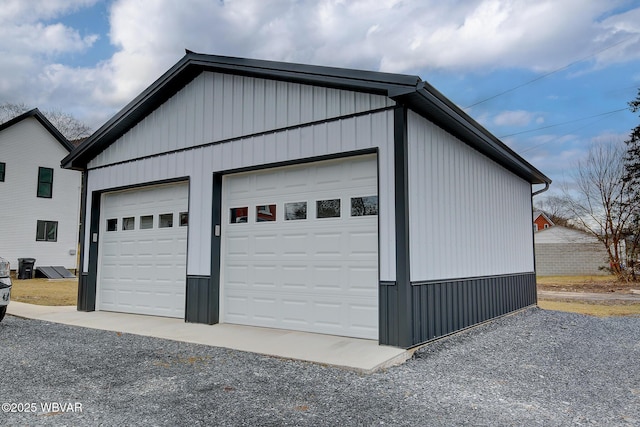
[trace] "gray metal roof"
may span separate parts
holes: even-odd
[[[28,118],[32,117],[39,121],[45,128],[67,151],[71,152],[74,147],[42,113],[40,112],[38,108],[34,108],[4,123],[0,124],[0,132]]]
[[[420,114],[457,137],[472,147],[533,184],[551,183],[550,179],[522,158],[435,89],[417,76],[269,61],[200,54],[188,51],[184,57],[150,86],[108,121],[61,162],[64,168],[84,169],[88,162],[201,73],[205,71],[211,71],[322,86],[384,95]]]

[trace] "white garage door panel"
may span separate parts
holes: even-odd
[[[187,226],[180,226],[180,213],[188,212],[188,186],[185,182],[105,194],[103,198],[100,231],[100,257],[98,287],[98,309],[103,310],[184,318],[186,267]],[[159,215],[172,214],[173,226],[161,228]],[[152,228],[141,228],[141,216],[153,216]],[[134,229],[123,230],[123,218],[134,218]],[[117,231],[107,231],[107,223],[109,219],[117,219]]]
[[[377,196],[377,167],[375,154],[344,159],[286,167],[225,177],[223,183],[224,195],[223,200],[222,321],[225,322],[378,339],[378,215],[351,216],[351,197]],[[340,199],[341,217],[316,219],[316,200]],[[298,220],[285,220],[285,203],[307,202],[307,218]],[[256,206],[275,205],[276,221],[257,222]],[[248,208],[247,222],[230,223],[231,208]]]

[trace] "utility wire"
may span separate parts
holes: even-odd
[[[631,38],[631,36],[616,43],[570,63],[557,69],[551,71],[526,82],[492,96],[479,101],[473,104],[464,107],[464,109],[467,109],[483,103],[501,96],[514,91],[520,88],[528,85],[561,71],[571,67],[585,60],[595,56],[603,52],[619,45],[625,42]]]
[[[581,121],[593,118],[609,115],[623,111],[627,111],[629,108],[624,108],[620,109],[614,110],[607,112],[601,113],[594,115],[586,117],[576,119],[554,124],[541,127],[533,129],[526,130],[510,134],[499,136],[500,139],[504,138],[537,131],[547,129],[564,125]]]
[[[571,130],[567,133],[563,135],[528,147],[518,151],[522,154],[530,152],[544,145],[554,142],[563,137],[569,135],[574,132],[587,128],[605,119],[607,117],[602,117],[597,120],[591,122],[583,126],[580,126]]]

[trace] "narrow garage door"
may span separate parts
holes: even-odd
[[[378,231],[377,164],[375,154],[226,176],[223,181],[223,197],[222,322],[233,323],[374,339],[378,339]]]
[[[178,183],[103,194],[101,209],[100,242],[100,256],[97,303],[100,310],[175,317],[184,317],[188,212],[188,183]]]

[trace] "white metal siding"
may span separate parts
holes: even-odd
[[[80,204],[81,172],[62,169],[59,162],[69,153],[34,117],[27,118],[0,132],[0,161],[6,163],[6,174],[5,181],[0,183],[0,199],[4,204],[0,212],[1,235],[0,244],[0,255],[10,261],[12,270],[18,268],[18,258],[36,258],[36,266],[63,266],[69,269],[75,269],[77,265],[78,235]],[[54,169],[52,198],[36,198],[39,166]],[[56,242],[36,241],[37,220],[58,221],[58,233]]]
[[[352,114],[393,105],[393,101],[384,96],[278,81],[208,72],[204,72],[134,127],[89,163],[90,168],[183,148],[199,145],[290,126]]]
[[[513,174],[432,123],[414,113],[410,113],[408,130],[409,144],[409,182],[411,281],[418,281],[483,276],[525,272],[534,271],[531,199],[531,188],[529,183]]]
[[[379,166],[380,279],[384,281],[395,281],[395,230],[393,173],[393,111],[386,111],[373,114],[328,122],[277,133],[257,136],[116,165],[88,171],[88,194],[93,191],[181,177],[190,177],[190,211],[188,275],[210,275],[212,176],[215,172],[335,154],[363,149],[377,149]],[[88,247],[90,237],[86,234],[85,242]],[[85,272],[88,266],[88,258],[85,258]],[[89,218],[90,206],[88,206],[87,218]]]

